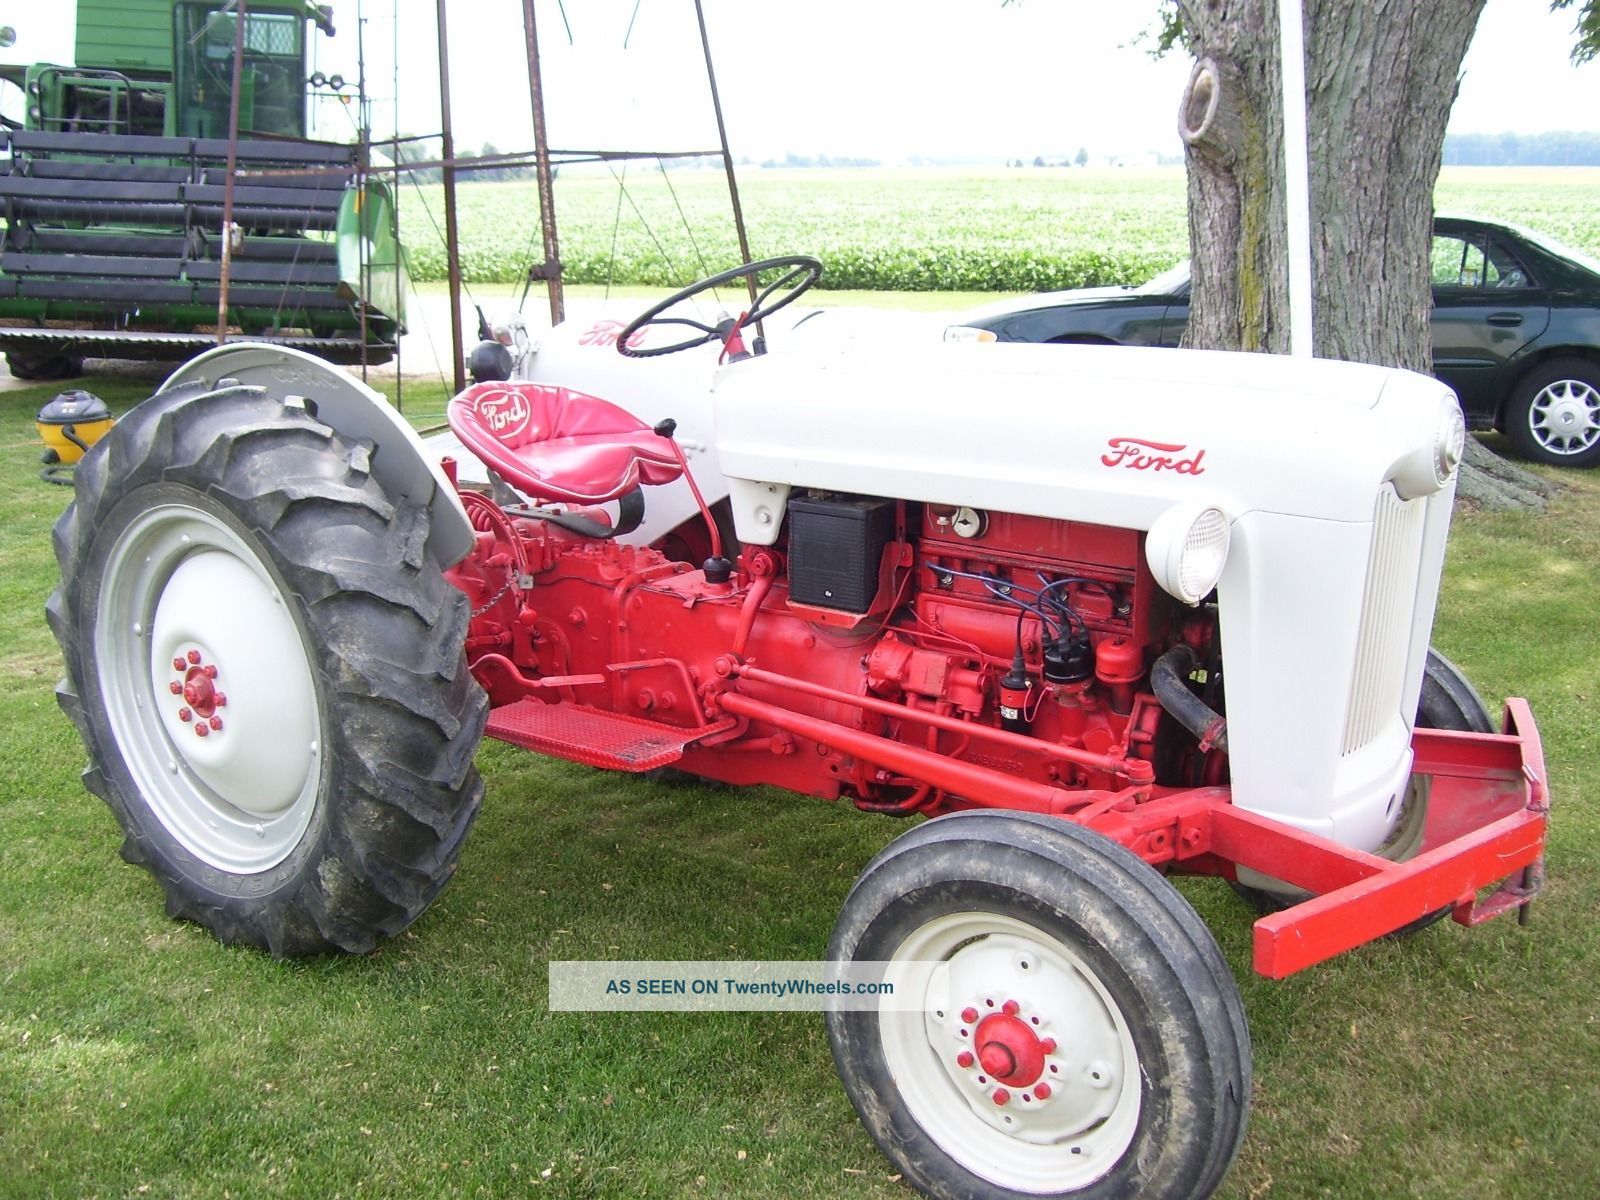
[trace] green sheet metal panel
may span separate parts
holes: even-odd
[[[172,0],[78,0],[77,65],[128,71],[170,74],[172,67]]]
[[[344,192],[336,223],[335,242],[340,281],[339,291],[346,299],[369,306],[369,334],[385,339],[394,339],[396,324],[405,327],[405,299],[410,288],[409,255],[400,242],[396,204],[387,183],[369,178],[363,187],[350,187]]]

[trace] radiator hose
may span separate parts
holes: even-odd
[[[1195,651],[1186,644],[1179,643],[1157,659],[1151,670],[1151,687],[1163,708],[1199,739],[1202,752],[1214,747],[1224,752],[1228,750],[1226,720],[1206,704],[1189,689],[1187,679],[1197,666]]]

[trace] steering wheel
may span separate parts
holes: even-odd
[[[743,264],[700,280],[662,300],[634,319],[617,336],[616,345],[618,352],[627,357],[646,358],[677,352],[728,337],[733,331],[728,321],[718,328],[687,317],[668,317],[661,315],[675,306],[705,291],[766,271],[788,268],[786,272],[759,291],[750,309],[739,322],[739,327],[749,326],[764,319],[791,303],[816,283],[822,272],[822,262],[810,256],[789,255]],[[652,325],[683,325],[697,331],[695,335],[680,342],[647,348],[633,348],[628,344],[635,334]]]

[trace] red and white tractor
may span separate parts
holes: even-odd
[[[476,384],[450,402],[450,422],[488,482],[469,488],[375,394],[347,375],[292,351],[242,344],[188,363],[85,457],[55,539],[64,578],[48,609],[67,661],[60,697],[90,751],[85,780],[122,822],[125,855],[161,880],[171,912],[278,955],[367,950],[423,913],[451,875],[483,792],[472,758],[482,735],[599,768],[638,773],[669,766],[728,784],[766,783],[920,821],[867,866],[845,903],[827,952],[834,963],[887,962],[902,982],[901,1004],[826,1016],[837,1068],[863,1123],[909,1181],[935,1196],[1205,1197],[1220,1183],[1241,1144],[1252,1084],[1249,1038],[1237,988],[1210,933],[1165,875],[1221,875],[1260,899],[1253,965],[1276,978],[1444,912],[1469,925],[1527,904],[1538,889],[1548,806],[1538,734],[1525,702],[1510,700],[1497,733],[1465,680],[1428,647],[1463,431],[1452,393],[1421,375],[1354,364],[1200,352],[823,340],[752,355],[755,328],[817,278],[815,260],[790,258],[744,316],[699,324],[661,305],[604,339],[634,355],[711,344],[725,362],[685,354],[679,394],[706,417],[702,463],[715,451],[734,536],[707,510],[673,544],[704,548],[693,565],[640,542],[652,492],[689,486],[670,411],[630,412],[581,376]]]

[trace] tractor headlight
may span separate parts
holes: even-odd
[[[1465,420],[1459,404],[1453,393],[1445,392],[1440,399],[1433,427],[1431,444],[1420,445],[1399,462],[1390,477],[1397,492],[1403,500],[1411,500],[1436,492],[1448,484],[1458,470],[1464,453],[1466,434]]]
[[[1442,404],[1434,449],[1434,473],[1439,486],[1443,487],[1455,473],[1462,460],[1465,446],[1466,430],[1463,412],[1453,396],[1448,396]]]
[[[1229,520],[1220,508],[1189,504],[1173,507],[1157,518],[1146,537],[1146,558],[1156,582],[1173,597],[1191,606],[1197,606],[1215,587],[1226,562],[1230,539]]]

